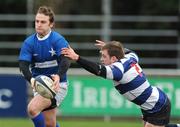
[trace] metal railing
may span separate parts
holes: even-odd
[[[179,34],[178,28],[171,27],[154,29],[148,28],[109,28],[109,33],[104,34],[103,31],[104,29],[102,25],[105,19],[103,15],[56,15],[56,24],[67,23],[79,23],[100,24],[99,26],[94,28],[90,28],[85,26],[81,27],[76,26],[72,28],[70,27],[61,27],[61,25],[57,26],[56,30],[66,37],[72,37],[70,36],[76,37],[76,40],[70,39],[71,46],[77,50],[83,51],[84,50],[90,53],[86,57],[92,60],[98,60],[98,56],[91,53],[91,51],[98,50],[93,44],[94,39],[86,40],[87,41],[81,40],[82,37],[86,38],[87,37],[97,38],[98,39],[103,38],[103,36],[108,36],[112,39],[116,37],[124,37],[128,38],[135,37],[167,38],[174,38],[175,41],[173,43],[170,39],[168,43],[156,42],[146,42],[145,38],[143,42],[136,41],[128,42],[129,43],[123,42],[126,47],[136,51],[146,52],[150,52],[151,55],[141,57],[140,62],[142,65],[146,65],[149,67],[158,65],[162,65],[162,68],[167,67],[163,65],[169,65],[168,69],[169,68],[180,68],[180,56],[178,55],[180,51],[180,42],[178,42],[178,38]],[[28,35],[34,32],[34,28],[27,28],[27,25],[23,27],[15,26],[8,27],[4,26],[0,26],[0,36],[4,36],[7,40],[0,39],[0,63],[4,63],[0,66],[12,66],[10,65],[16,66],[17,64],[18,52],[20,48],[23,41],[19,39],[15,40],[11,40],[11,36],[23,36],[20,38],[24,38]],[[178,16],[132,16],[126,15],[112,16],[112,14],[108,20],[109,24],[118,23],[165,23],[167,24],[171,23],[178,24]],[[0,22],[22,22],[26,24],[32,24],[29,26],[33,26],[34,22],[34,15],[18,15],[10,14],[6,15],[0,14]],[[164,56],[163,55],[157,56],[153,56],[154,51],[159,52],[170,52],[170,51],[174,53],[174,57]],[[9,50],[13,50],[17,53],[9,54]]]

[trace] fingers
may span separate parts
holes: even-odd
[[[51,75],[51,76],[54,82],[53,83],[53,87],[52,87],[54,91],[58,92],[60,88],[59,84],[60,80],[60,79],[59,75],[55,74]]]
[[[30,81],[31,85],[31,86],[34,90],[35,86],[35,78],[32,77]]]
[[[96,40],[96,42],[101,43],[105,43],[105,42],[100,40]]]
[[[58,92],[60,89],[59,82],[54,82],[53,89],[54,91]]]
[[[61,55],[62,53],[65,57],[68,53],[69,48],[62,48],[61,51]]]
[[[102,48],[105,44],[105,42],[104,41],[96,40],[95,46],[99,47],[97,48]]]
[[[62,54],[67,57],[73,56],[75,54],[74,50],[69,46],[71,45],[68,45],[68,48],[62,48],[61,50],[61,54]]]
[[[68,48],[62,48],[61,51],[70,49]]]
[[[62,50],[61,53],[63,55],[66,57],[70,56],[69,55],[68,51],[66,50]]]
[[[58,80],[59,82],[60,78],[59,75],[55,74],[52,74],[51,76],[54,81]]]
[[[68,47],[64,48],[61,49],[61,53],[65,55],[67,52],[74,51],[69,44]]]
[[[56,92],[57,92],[61,89],[60,88],[59,82],[55,81],[52,87],[52,89]]]

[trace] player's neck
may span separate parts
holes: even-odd
[[[51,29],[46,35],[40,34],[37,33],[37,36],[38,40],[44,40],[48,38],[51,32]]]

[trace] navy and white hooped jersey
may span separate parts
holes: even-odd
[[[32,76],[34,77],[40,75],[45,75],[49,76],[52,74],[57,74],[58,70],[58,63],[59,65],[58,57],[60,56],[61,52],[61,48],[68,47],[68,43],[64,38],[63,36],[62,36],[58,33],[54,31],[52,31],[42,39],[38,38],[36,33],[28,37],[24,42],[21,48],[20,54],[19,56],[19,60],[23,60],[27,61],[31,63],[31,68]],[[66,75],[63,80],[62,78],[61,81],[62,82],[66,82]]]
[[[133,52],[128,53],[130,54],[126,54],[124,58],[119,61],[107,66],[105,66],[106,68],[106,78],[108,79],[112,79],[114,82],[114,86],[120,94],[121,94],[130,101],[140,106],[142,110],[144,110],[150,113],[153,113],[159,111],[165,103],[167,98],[167,97],[164,92],[163,92],[158,88],[150,85],[146,77],[138,63],[138,56]]]

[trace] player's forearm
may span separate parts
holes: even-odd
[[[60,77],[60,78],[64,76],[64,75],[67,71],[70,66],[70,61],[66,56],[65,58],[62,54],[59,58],[60,64],[59,62],[58,74]]]
[[[85,69],[91,73],[93,73],[94,74],[105,78],[106,76],[106,70],[104,66],[100,64],[87,60],[79,56],[79,57],[76,62],[80,65]]]
[[[26,61],[20,60],[19,62],[19,66],[20,70],[25,78],[26,80],[30,82],[30,81],[32,77],[32,75],[29,69],[29,67],[30,63]]]

